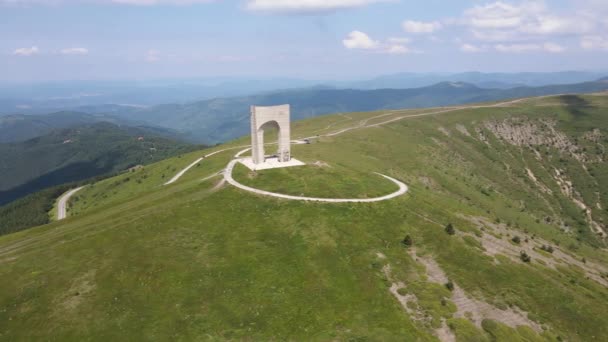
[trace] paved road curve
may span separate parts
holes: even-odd
[[[377,202],[391,199],[405,194],[408,190],[407,185],[391,177],[378,173],[377,174],[398,185],[399,189],[396,191],[387,195],[379,197],[362,199],[356,198],[321,198],[297,196],[276,193],[254,188],[244,185],[236,181],[232,176],[232,172],[234,167],[239,160],[237,159],[232,159],[229,163],[224,172],[224,179],[230,184],[243,190],[262,195],[286,199],[295,200],[315,202],[342,203],[356,203]]]
[[[58,207],[57,220],[61,220],[66,218],[67,216],[67,212],[66,207],[68,202],[72,195],[73,195],[84,187],[85,186],[83,186],[70,190],[61,196],[58,201]]]
[[[197,164],[202,161],[204,157],[201,157],[197,159],[192,163],[177,173],[177,174],[164,184],[164,185],[168,185],[173,183],[183,176],[189,169],[193,167]]]
[[[189,165],[177,173],[177,174],[164,184],[164,185],[168,185],[173,183],[180,179],[186,172],[200,162],[205,158],[207,158],[219,153],[229,150],[241,148],[246,147],[244,146],[235,146],[237,147],[233,147],[221,149],[208,154],[203,156],[199,158]]]

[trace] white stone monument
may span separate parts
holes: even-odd
[[[251,106],[251,125],[252,157],[243,159],[242,163],[252,170],[257,170],[281,167],[303,165],[305,164],[291,157],[290,146],[290,106],[287,104],[275,106]],[[266,156],[264,146],[264,131],[269,128],[276,128],[278,136],[278,147],[276,155]]]
[[[260,164],[265,161],[264,148],[264,130],[268,128],[277,128],[278,132],[278,144],[277,157],[279,162],[287,162],[291,159],[290,154],[290,105],[284,105],[264,107],[260,106],[251,106],[251,128],[252,150],[252,159],[254,164]]]

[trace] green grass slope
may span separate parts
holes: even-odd
[[[320,117],[293,124],[293,137],[321,135],[312,145],[293,145],[293,156],[308,163],[323,162],[330,167],[279,170],[249,178],[246,170],[235,171],[241,181],[269,189],[318,197],[330,193],[365,196],[386,190],[371,172],[381,172],[406,182],[411,189],[406,195],[386,202],[359,204],[326,204],[279,200],[244,192],[225,184],[216,175],[248,139],[170,159],[90,185],[73,199],[69,219],[0,238],[0,340],[50,339],[55,340],[379,340],[432,341],[450,334],[459,341],[600,341],[608,339],[608,256],[604,234],[608,203],[608,169],[604,158],[607,128],[608,95],[589,95],[529,99],[506,106],[467,108],[436,114],[437,109],[356,113]],[[199,157],[229,146],[234,148],[204,159],[174,184],[163,186],[167,179]],[[322,135],[350,127],[360,127],[332,137]],[[455,229],[451,235],[443,228],[450,222]],[[390,123],[371,127],[364,126],[400,118]],[[340,186],[354,180],[356,186]],[[525,262],[521,250],[532,259]]]

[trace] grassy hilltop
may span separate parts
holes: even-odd
[[[394,191],[394,185],[371,173],[379,172],[404,181],[411,188],[406,195],[384,202],[364,204],[325,204],[280,200],[247,193],[223,183],[217,174],[248,139],[244,138],[208,150],[189,153],[91,184],[72,199],[67,220],[0,237],[0,340],[316,340],[429,341],[454,337],[459,341],[608,341],[608,255],[604,233],[608,215],[608,166],[606,162],[608,94],[535,98],[493,107],[466,108],[435,114],[442,109],[401,110],[330,115],[294,123],[292,138],[322,135],[309,145],[293,145],[292,156],[308,163],[307,167],[253,172],[237,167],[233,176],[242,183],[272,191],[316,197],[372,197]],[[172,185],[161,185],[200,156],[229,147],[236,147],[203,160]],[[350,127],[359,127],[334,136],[321,136]],[[364,127],[397,118],[388,124]]]

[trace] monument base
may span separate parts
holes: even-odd
[[[292,157],[288,162],[280,162],[277,157],[272,157],[266,158],[264,162],[258,164],[254,164],[251,157],[246,157],[238,161],[248,168],[253,171],[269,169],[278,168],[288,167],[299,166],[305,165],[306,164]]]

